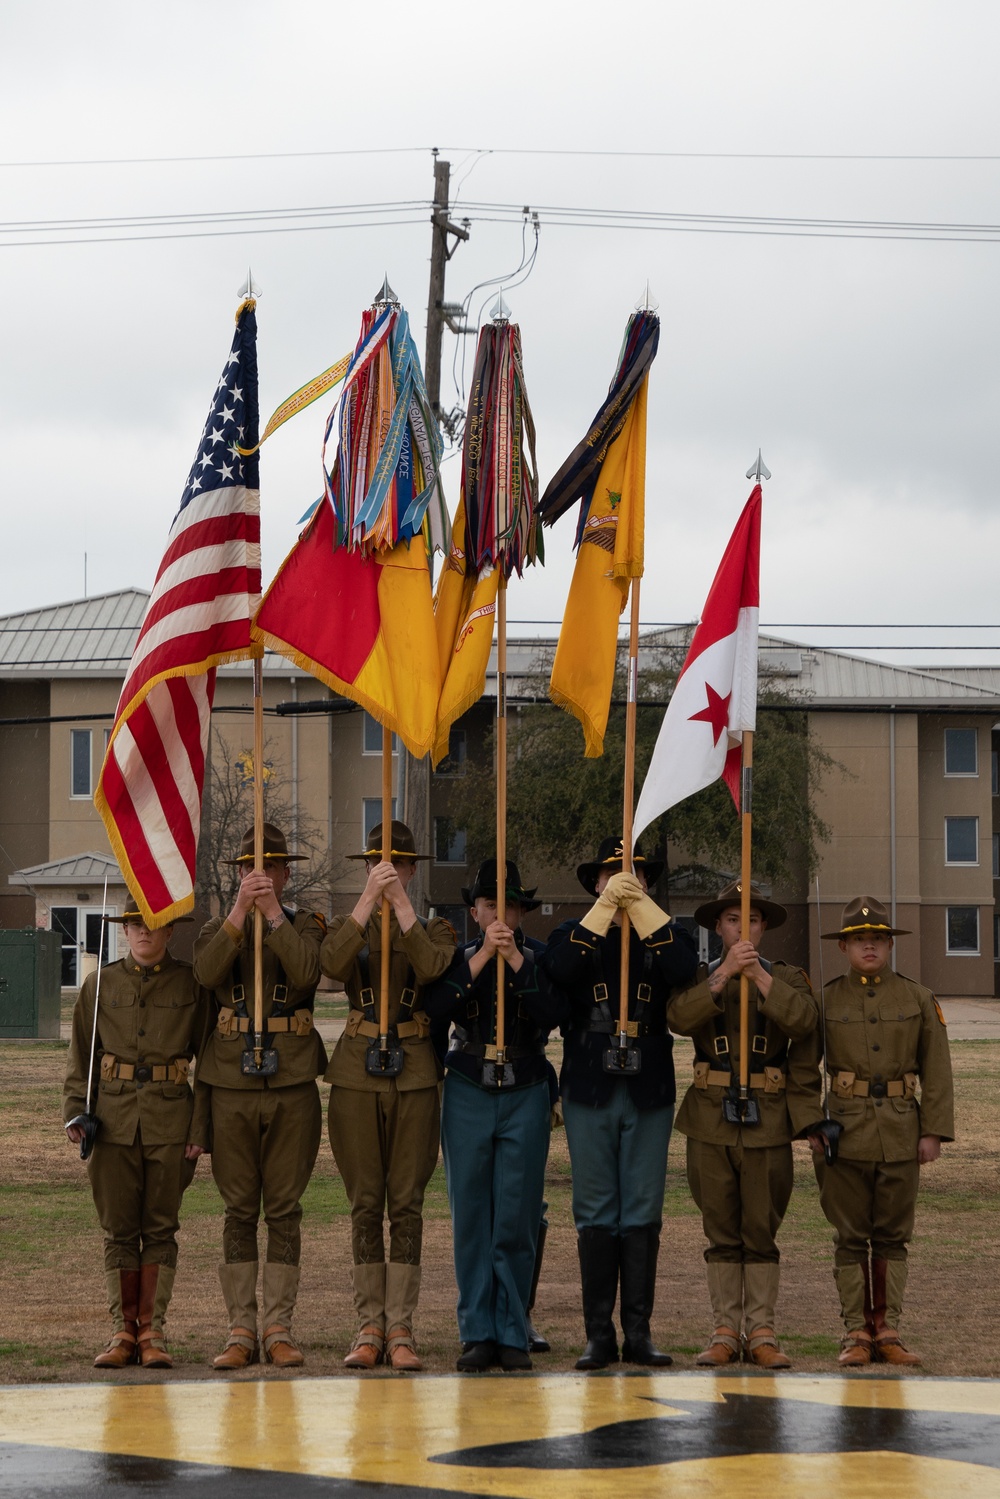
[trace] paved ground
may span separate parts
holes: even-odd
[[[190,1499],[319,1499],[440,1498],[447,1494],[544,1499],[663,1499],[799,1499],[803,1493],[849,1493],[856,1499],[903,1493],[910,1499],[1000,1499],[1000,1389],[994,1381],[704,1374],[660,1374],[359,1377],[357,1381],[280,1377],[261,1382],[143,1384],[139,1386],[25,1386],[0,1389],[0,1492],[23,1499],[132,1493],[158,1499],[182,1493]]]

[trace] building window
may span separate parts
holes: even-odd
[[[75,730],[71,731],[71,798],[89,798],[92,793],[91,742],[92,736],[90,730]]]
[[[447,754],[434,771],[435,776],[453,776],[464,775],[466,763],[467,746],[466,733],[465,729],[453,727],[450,731]]]
[[[979,865],[978,837],[978,817],[945,817],[945,862],[949,865]]]
[[[460,944],[468,941],[468,934],[471,923],[467,907],[459,905],[440,905],[435,908],[435,915],[448,921],[455,931],[457,939]]]
[[[949,728],[944,730],[945,738],[945,776],[978,776],[978,731],[973,728]]]
[[[378,755],[382,754],[383,736],[382,726],[365,710],[362,715],[363,723],[363,755]],[[398,753],[398,743],[397,736],[392,734],[392,752],[394,756]]]
[[[457,864],[464,865],[466,861],[466,834],[464,829],[458,829],[449,817],[436,817],[434,821],[435,859],[436,864]]]
[[[947,955],[979,955],[979,908],[975,906],[948,906],[946,910],[947,932]]]
[[[373,830],[382,820],[382,797],[363,798],[363,839],[364,847],[367,848],[369,839]],[[392,802],[392,816],[394,820],[397,815],[397,802],[394,796]]]

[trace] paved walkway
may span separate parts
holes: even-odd
[[[188,1499],[376,1499],[443,1499],[443,1495],[502,1496],[511,1499],[699,1499],[801,1499],[802,1494],[906,1495],[906,1499],[1000,1499],[1000,1386],[994,1381],[832,1376],[681,1374],[417,1376],[361,1376],[355,1381],[276,1377],[214,1383],[156,1382],[140,1385],[33,1386],[0,1388],[0,1492],[24,1499],[101,1499],[110,1491],[159,1499],[182,1494]]]

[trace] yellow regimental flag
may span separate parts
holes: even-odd
[[[481,578],[466,573],[467,559],[463,550],[466,533],[465,503],[462,497],[454,519],[450,552],[439,578],[434,603],[434,621],[442,686],[437,713],[437,725],[431,760],[435,766],[447,755],[451,726],[483,696],[493,638],[500,573],[496,568]]]
[[[389,551],[367,555],[333,545],[333,515],[325,499],[276,577],[256,614],[254,635],[325,682],[328,686],[363,706],[376,720],[399,735],[409,751],[419,758],[428,752],[434,739],[440,679],[426,547],[422,535],[399,543]]]
[[[606,450],[578,545],[577,557],[550,679],[550,698],[579,719],[584,731],[586,757],[602,755],[616,664],[619,618],[626,605],[632,580],[643,576],[647,376],[642,381],[622,425]]]

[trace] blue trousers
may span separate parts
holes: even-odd
[[[674,1111],[672,1106],[641,1111],[636,1108],[626,1085],[619,1082],[608,1102],[595,1108],[563,1099],[563,1110],[572,1169],[573,1211],[576,1229],[599,1228],[620,1235],[634,1228],[661,1224],[668,1152]]]
[[[528,1345],[526,1308],[530,1292],[544,1189],[544,1173],[548,1150],[550,1105],[547,1082],[507,1092],[487,1092],[458,1073],[449,1071],[444,1082],[441,1135],[453,1229],[455,1271],[459,1294],[458,1307],[459,1334],[463,1343],[490,1342],[527,1351]]]

